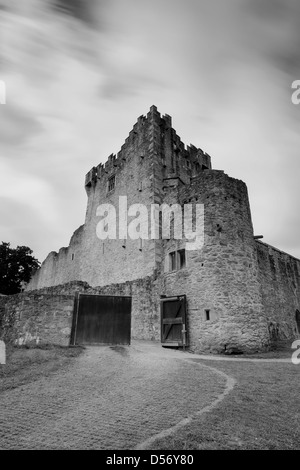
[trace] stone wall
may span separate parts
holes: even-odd
[[[134,129],[129,136],[117,157],[111,156],[105,166],[101,165],[97,168],[97,177],[90,180],[87,184],[88,201],[85,225],[84,254],[82,260],[81,279],[94,286],[123,282],[151,275],[155,267],[154,252],[155,240],[147,240],[141,245],[140,240],[134,240],[127,238],[127,233],[123,234],[119,233],[119,196],[127,197],[127,209],[133,204],[142,204],[149,206],[153,192],[152,163],[151,153],[152,149],[153,133],[152,128],[153,120],[152,112],[147,118],[140,119]],[[97,236],[97,226],[100,220],[96,215],[97,209],[100,204],[111,204],[116,210],[117,230],[116,239],[100,240]],[[108,191],[109,179],[115,177],[115,186],[112,190]],[[128,223],[133,219],[129,217]]]
[[[49,253],[49,254],[42,264],[39,270],[35,273],[26,289],[27,290],[35,290],[44,287],[48,287],[80,279],[80,272],[83,244],[85,227],[81,226],[76,230],[71,238],[69,246],[60,249],[58,253],[54,252]]]
[[[268,323],[269,332],[272,343],[282,340],[293,339],[300,336],[297,328],[296,317],[296,310],[300,310],[300,260],[297,259],[275,248],[260,241],[256,241],[257,254],[259,270],[259,278],[264,314]]]
[[[160,280],[153,276],[145,278],[128,282],[93,288],[84,282],[72,282],[62,285],[54,286],[3,298],[0,298],[0,338],[6,342],[14,344],[47,343],[69,346],[72,324],[75,292],[105,295],[132,296],[131,333],[132,338],[151,340],[160,340],[160,317],[159,313],[160,303]]]
[[[160,299],[162,295],[171,296],[186,294],[187,300],[187,323],[189,350],[196,352],[243,352],[267,349],[279,340],[292,339],[298,336],[295,314],[300,308],[300,261],[263,243],[253,241],[251,220],[247,217],[247,190],[241,181],[229,179],[219,171],[203,176],[195,185],[201,185],[203,197],[205,188],[223,179],[219,187],[227,189],[222,198],[226,202],[229,218],[239,210],[240,227],[223,218],[223,211],[212,213],[207,207],[205,223],[205,247],[198,252],[186,251],[186,267],[172,272],[168,270],[168,256],[171,251],[183,248],[182,242],[165,241],[165,272],[137,280],[93,288],[84,282],[73,282],[12,296],[0,297],[0,338],[8,342],[23,344],[33,342],[69,345],[75,292],[105,295],[119,295],[132,296],[132,338],[150,340],[160,340]]]
[[[0,338],[7,344],[54,344],[66,346],[69,344],[72,322],[74,302],[74,295],[58,294],[50,294],[38,292],[10,296],[5,299],[0,299]]]

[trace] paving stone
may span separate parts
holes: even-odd
[[[162,349],[159,343],[135,342],[132,346],[115,349],[108,347],[90,347],[71,364],[60,369],[48,377],[43,377],[35,382],[0,393],[0,449],[132,449],[145,440],[200,410],[212,402],[224,389],[224,378],[208,367],[192,361],[181,360],[192,355]]]

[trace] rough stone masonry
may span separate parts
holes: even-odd
[[[212,170],[210,155],[191,145],[186,147],[174,129],[170,115],[162,116],[153,105],[147,115],[139,118],[117,155],[111,154],[106,163],[92,168],[86,176],[85,187],[88,199],[85,223],[74,232],[68,247],[50,253],[27,287],[26,292],[12,298],[2,298],[2,334],[14,331],[13,338],[20,343],[32,340],[69,344],[74,292],[91,292],[101,294],[132,295],[132,337],[151,340],[160,340],[160,296],[187,295],[187,332],[190,351],[199,352],[255,351],[269,349],[276,341],[299,337],[300,283],[300,260],[258,240],[254,236],[246,183],[230,177],[221,170]],[[99,204],[109,203],[117,207],[119,196],[127,195],[128,205],[141,203],[150,208],[150,204],[204,204],[204,246],[199,250],[185,251],[186,239],[158,239],[136,240],[129,239],[101,240],[96,236],[97,219],[96,214]],[[31,305],[31,314],[27,308]]]

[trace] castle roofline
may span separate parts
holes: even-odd
[[[186,166],[189,177],[193,176],[191,169],[193,165],[198,165],[198,171],[204,168],[211,169],[211,158],[209,154],[191,144],[189,145],[184,144],[174,128],[172,126],[172,118],[169,114],[162,115],[157,111],[157,106],[153,104],[146,116],[142,115],[137,118],[137,120],[121,148],[117,154],[112,153],[104,163],[101,163],[94,167],[86,174],[85,187],[88,188],[99,179],[115,172],[122,168],[128,159],[128,149],[135,146],[141,136],[145,134],[145,129],[152,127],[151,133],[156,133],[156,142],[160,141],[162,146],[166,135],[169,143],[169,153],[176,155],[176,159],[180,157],[182,167]],[[140,155],[140,158],[144,158],[147,152]],[[162,159],[161,165],[165,166],[165,161]]]

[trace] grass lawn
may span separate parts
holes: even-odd
[[[78,347],[72,348],[48,345],[40,347],[29,348],[25,347],[11,347],[7,349],[6,365],[0,365],[0,392],[18,387],[37,380],[42,376],[46,376],[69,363],[83,351],[83,348]]]
[[[228,375],[235,378],[237,382],[234,388],[220,404],[209,413],[204,414],[196,418],[187,426],[174,435],[157,441],[152,445],[150,449],[161,450],[202,450],[241,449],[245,450],[282,449],[300,449],[300,365],[295,365],[291,363],[257,362],[220,361],[193,359],[222,371]]]
[[[230,356],[233,357],[250,358],[273,359],[284,358],[288,358],[290,359],[293,351],[295,351],[291,348],[292,344],[292,341],[288,340],[290,341],[279,341],[274,345],[270,351],[251,354],[233,355]]]

